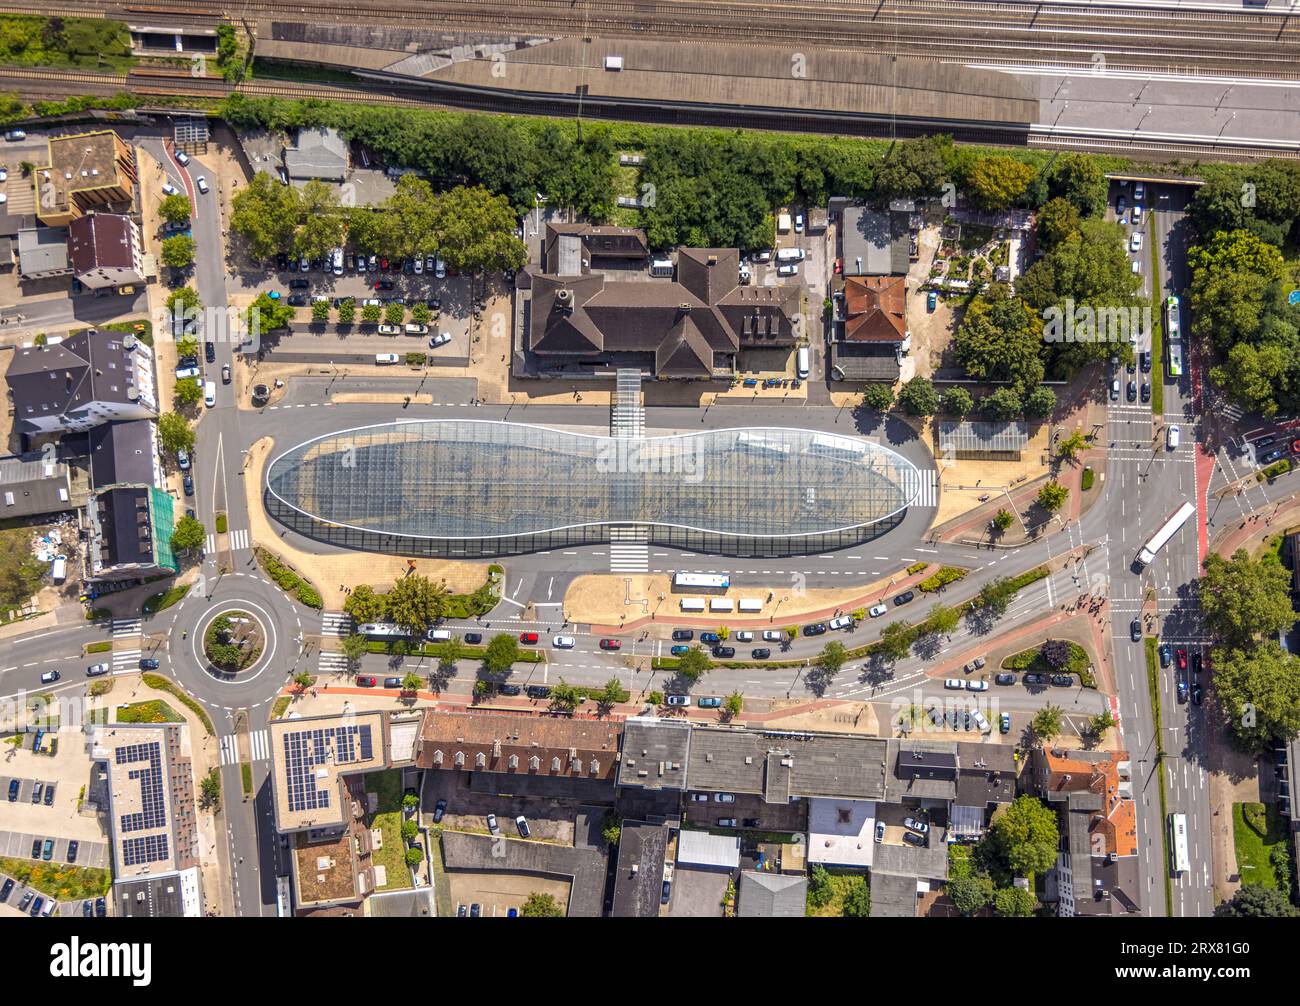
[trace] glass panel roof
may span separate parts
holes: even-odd
[[[526,535],[586,524],[629,523],[672,525],[731,535],[767,537],[815,534],[874,523],[907,507],[919,492],[920,476],[915,467],[892,450],[862,438],[787,428],[729,429],[629,440],[495,421],[442,420],[393,423],[336,432],[304,443],[275,458],[267,470],[267,488],[286,505],[324,522],[383,533],[427,538],[475,538]]]

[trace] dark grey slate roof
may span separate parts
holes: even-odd
[[[621,830],[611,915],[615,917],[657,917],[659,912],[668,830],[660,825],[624,821]]]
[[[739,917],[803,917],[806,913],[807,879],[802,876],[750,871],[742,871],[736,912]]]
[[[683,720],[652,717],[632,717],[625,721],[617,785],[651,790],[684,790],[687,785],[687,768],[692,732],[690,724]]]
[[[93,488],[102,489],[117,485],[152,485],[154,480],[154,468],[152,424],[148,419],[120,422],[110,422],[90,430],[88,436],[91,467],[91,480]]]

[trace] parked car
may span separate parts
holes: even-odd
[[[447,800],[444,798],[438,801],[435,807],[433,815],[433,822],[436,824],[441,822],[447,808]]]
[[[25,911],[33,898],[33,892],[28,891],[23,894],[18,907],[20,911]]]
[[[1023,675],[1022,680],[1025,685],[1041,685],[1046,683],[1046,675],[1035,672],[1028,672]]]
[[[109,663],[99,663],[86,667],[86,676],[91,677],[105,675],[109,673],[110,667]]]
[[[179,190],[175,186],[168,183],[164,183],[161,190],[164,196],[173,196],[179,194]]]
[[[500,831],[496,815],[493,812],[486,815],[486,822],[489,832],[493,835],[499,835]]]
[[[359,687],[374,687],[376,683],[375,677],[366,675],[357,676],[356,682]]]
[[[780,642],[785,638],[783,633],[779,630],[764,630],[762,633],[762,638],[764,641],[775,642]]]
[[[1138,618],[1133,618],[1130,624],[1130,635],[1131,641],[1136,642],[1141,641],[1143,633],[1141,620]]]
[[[602,638],[599,642],[600,649],[608,651],[617,651],[621,649],[621,641],[613,638]]]
[[[740,630],[735,633],[735,638],[737,642],[752,642],[754,638],[754,632],[747,630]]]
[[[95,902],[95,911],[96,917],[102,918],[106,916],[106,899],[100,895]]]
[[[527,696],[533,699],[542,699],[549,698],[551,691],[550,687],[545,685],[532,685],[527,687]]]
[[[888,609],[886,605],[882,603],[878,603],[870,608],[868,614],[873,618],[882,616],[887,613]]]
[[[14,886],[14,881],[10,878],[5,878],[3,886],[0,886],[0,903],[7,902]]]
[[[685,694],[676,694],[670,693],[665,696],[666,705],[671,706],[690,706],[690,696]]]
[[[718,645],[712,648],[712,654],[715,658],[724,659],[728,659],[734,657],[736,652],[734,647],[723,645]]]
[[[41,857],[43,861],[51,861],[54,849],[54,840],[51,838],[46,838],[42,847],[42,853]]]
[[[444,331],[435,336],[431,337],[429,341],[429,347],[433,349],[451,342],[451,333]]]
[[[681,656],[689,652],[690,648],[684,644],[676,644],[671,646],[670,651],[671,655],[676,656]]]
[[[39,860],[41,852],[42,841],[39,837],[34,839],[32,845],[31,858]]]
[[[965,686],[965,682],[961,679],[949,678],[944,680],[944,688],[950,690],[964,690]]]
[[[735,818],[719,818],[717,821],[717,826],[722,827],[737,827],[737,822]]]
[[[1073,676],[1069,674],[1054,674],[1051,678],[1051,685],[1059,687],[1072,687],[1075,683]]]
[[[913,600],[915,596],[915,592],[911,590],[908,590],[894,597],[893,602],[895,606],[905,605]]]
[[[554,648],[561,649],[565,649],[574,648],[576,641],[575,637],[564,635],[556,635],[553,639],[552,643]]]
[[[77,840],[71,840],[68,844],[66,859],[67,864],[75,864],[79,849],[79,844]]]
[[[690,629],[674,629],[671,638],[675,641],[686,641],[693,640],[694,636],[694,631]]]
[[[984,680],[966,680],[965,685],[967,690],[976,692],[983,691],[987,691],[989,687],[988,682]]]
[[[722,704],[722,698],[715,696],[702,696],[697,701],[697,705],[701,708],[720,708]]]
[[[928,841],[926,836],[910,831],[905,831],[902,836],[904,842],[916,846],[923,847],[927,845]]]
[[[394,676],[384,677],[383,687],[387,689],[400,689],[402,685],[402,678]]]
[[[38,916],[45,904],[45,899],[41,896],[37,896],[31,906],[29,915],[34,918]]]
[[[768,659],[771,655],[771,649],[764,647],[751,649],[751,659]]]
[[[182,480],[184,495],[191,498],[194,494],[194,485],[192,476],[188,472],[183,475]]]
[[[522,690],[520,686],[507,683],[500,685],[498,690],[501,695],[513,697],[518,696],[522,694]]]
[[[722,803],[733,803],[736,801],[736,797],[734,793],[715,793],[714,798],[715,802]]]
[[[43,802],[45,806],[51,806],[54,800],[56,789],[56,783],[50,783],[45,786]]]
[[[473,903],[470,907],[470,918],[481,918],[481,905],[478,903]]]
[[[20,786],[19,780],[15,778],[10,780],[8,791],[8,798],[9,802],[16,802],[19,794]]]
[[[905,827],[920,834],[928,833],[930,829],[929,823],[921,819],[908,816],[903,821]]]
[[[530,837],[530,828],[524,815],[518,815],[515,820],[517,829],[520,836],[526,839]]]
[[[706,631],[700,633],[700,642],[708,644],[715,644],[720,642],[720,637],[716,632]]]
[[[851,628],[854,623],[851,616],[838,616],[830,620],[829,624],[829,628],[833,630],[841,630]]]
[[[1168,668],[1172,662],[1172,648],[1170,644],[1166,642],[1161,644],[1158,651],[1160,664],[1161,668]]]
[[[811,636],[823,634],[828,630],[826,623],[814,623],[804,627],[803,632],[804,636]]]
[[[482,641],[482,634],[477,632],[467,632],[464,637],[464,642],[473,645],[480,644]]]
[[[1005,712],[1000,715],[1000,733],[1005,734],[1011,730],[1011,715]]]

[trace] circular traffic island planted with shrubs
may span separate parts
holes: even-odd
[[[233,675],[252,667],[262,654],[266,644],[266,632],[260,621],[254,616],[242,610],[231,610],[219,614],[208,624],[203,637],[203,654],[215,670],[226,675]]]

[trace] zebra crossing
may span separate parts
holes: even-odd
[[[250,755],[250,761],[255,762],[268,760],[270,756],[269,739],[269,732],[266,728],[252,731],[248,734]],[[239,764],[240,758],[237,734],[220,736],[220,764],[223,766]]]
[[[322,635],[326,636],[343,637],[351,635],[353,627],[353,620],[349,614],[341,612],[327,612],[322,612]]]
[[[648,531],[645,527],[635,526],[627,526],[611,527],[609,543],[610,547],[610,570],[614,573],[645,573],[649,571],[649,554]]]
[[[1244,412],[1241,406],[1234,402],[1226,402],[1219,405],[1216,410],[1222,416],[1234,422],[1238,421],[1243,417]]]
[[[114,651],[112,655],[112,671],[116,672],[129,669],[138,669],[142,651],[137,649]]]
[[[349,664],[347,656],[341,653],[323,651],[319,653],[318,664],[318,673],[323,674],[342,674],[349,672]]]
[[[919,471],[920,479],[918,496],[911,506],[922,507],[936,507],[938,502],[937,483],[937,472],[933,469],[923,469]]]
[[[228,539],[230,550],[234,552],[250,548],[250,544],[249,529],[238,529],[229,532]]]
[[[133,619],[113,619],[111,625],[113,638],[121,638],[142,635],[143,620],[139,618]]]

